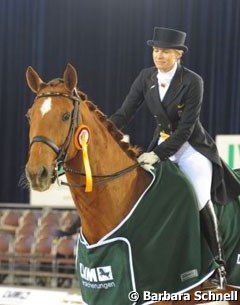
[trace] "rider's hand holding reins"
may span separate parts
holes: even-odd
[[[154,164],[160,161],[159,157],[152,151],[150,152],[144,153],[139,156],[137,160],[143,168],[147,171],[153,170],[154,169],[153,164]]]

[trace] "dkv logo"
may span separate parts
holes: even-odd
[[[90,282],[103,282],[113,280],[113,277],[112,270],[111,266],[104,266],[95,268],[91,268],[84,266],[81,262],[80,264],[80,274],[82,278]]]

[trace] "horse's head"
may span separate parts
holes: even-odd
[[[37,95],[32,106],[28,111],[27,115],[30,125],[30,130],[29,137],[30,143],[29,158],[26,167],[26,175],[33,189],[40,191],[44,191],[48,189],[52,182],[54,170],[57,162],[66,161],[74,157],[77,152],[73,144],[73,139],[74,131],[79,119],[79,104],[81,99],[86,97],[76,90],[77,80],[77,74],[75,69],[69,63],[65,71],[62,79],[55,79],[47,83],[43,82],[36,71],[32,67],[28,67],[26,74],[27,83],[30,88]]]

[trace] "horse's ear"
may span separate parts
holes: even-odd
[[[26,79],[29,87],[33,92],[38,93],[39,90],[41,85],[44,83],[40,77],[39,76],[37,72],[30,66],[27,68],[26,75]]]
[[[64,72],[64,77],[63,75],[65,85],[67,89],[69,89],[71,91],[77,86],[77,82],[78,82],[76,69],[70,64],[68,64]]]

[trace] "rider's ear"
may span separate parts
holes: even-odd
[[[33,92],[38,93],[39,90],[41,86],[44,82],[42,80],[39,76],[37,72],[30,66],[27,68],[26,75],[26,79],[29,87]]]
[[[64,83],[67,89],[69,89],[71,92],[77,85],[77,73],[74,67],[70,64],[68,64],[64,72],[64,77],[63,75],[64,81]]]

